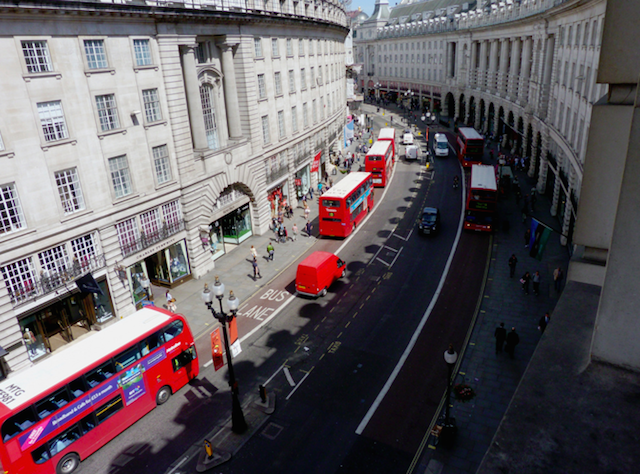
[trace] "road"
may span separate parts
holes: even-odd
[[[480,293],[489,245],[489,236],[462,233],[455,258],[451,254],[457,236],[462,205],[461,193],[451,189],[452,176],[460,170],[454,157],[436,161],[427,171],[422,163],[398,161],[392,183],[381,201],[382,190],[376,190],[375,211],[349,241],[320,239],[312,249],[335,251],[347,262],[347,276],[332,287],[326,297],[317,300],[291,296],[294,292],[295,266],[289,267],[240,308],[238,326],[243,351],[233,364],[243,392],[254,391],[261,383],[278,396],[278,408],[265,427],[249,440],[231,461],[215,469],[215,473],[382,472],[407,472],[436,412],[446,385],[446,368],[441,355],[450,342],[462,347]],[[209,366],[203,368],[197,384],[182,390],[160,409],[152,412],[82,463],[82,473],[163,473],[193,445],[199,444],[214,426],[221,424],[229,417],[229,395],[220,373]],[[425,205],[439,207],[442,218],[441,233],[427,238],[415,232],[419,210]],[[195,459],[185,459],[178,472],[195,472]],[[206,340],[199,349],[203,365],[210,357]],[[384,396],[380,395],[392,375],[396,376]],[[440,280],[446,268],[450,267],[447,280]],[[435,292],[440,291],[440,298],[431,306]]]

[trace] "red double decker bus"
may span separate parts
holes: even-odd
[[[371,173],[373,178],[373,185],[376,187],[385,187],[390,177],[393,167],[394,155],[392,142],[385,140],[378,140],[373,145],[366,155],[365,160],[365,171]]]
[[[147,307],[87,338],[70,344],[41,362],[0,383],[0,461],[4,472],[14,474],[70,474],[79,466],[80,462],[134,423],[155,407],[166,402],[172,394],[198,375],[199,367],[193,336],[184,317],[153,307]]]
[[[463,167],[470,167],[475,164],[482,164],[484,151],[484,138],[475,129],[468,127],[461,127],[458,131],[457,143],[458,145],[458,158]]]
[[[394,159],[396,156],[396,129],[389,127],[387,128],[381,128],[380,133],[379,131],[378,141],[382,140],[386,140],[391,142],[392,146],[392,151]]]
[[[498,190],[497,185],[496,172],[493,166],[485,165],[473,165],[471,169],[465,210],[464,229],[489,232],[493,230],[498,197]]]
[[[367,172],[353,172],[344,178],[326,192],[320,196],[319,211],[319,234],[331,237],[347,237],[353,230],[365,217],[374,204],[372,175]]]

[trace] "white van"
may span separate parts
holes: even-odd
[[[412,133],[408,132],[403,135],[403,144],[406,145],[413,145],[414,141],[414,138]]]
[[[441,133],[436,133],[434,137],[434,144],[433,144],[435,156],[442,157],[447,157],[449,154],[449,145],[448,140],[445,134]]]
[[[419,147],[414,145],[410,145],[405,147],[405,159],[408,160],[415,160],[419,159]]]

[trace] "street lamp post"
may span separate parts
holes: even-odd
[[[239,305],[239,299],[235,297],[232,290],[227,301],[229,310],[231,314],[224,313],[222,303],[225,288],[216,275],[213,291],[209,290],[208,286],[205,282],[202,299],[207,307],[211,312],[214,318],[221,323],[222,327],[229,374],[229,384],[232,396],[232,432],[239,434],[244,433],[248,427],[244,417],[239,399],[239,391],[233,367],[227,327],[227,323],[230,323],[236,315]],[[220,312],[216,312],[212,305],[212,298],[213,294],[218,299],[220,307]]]
[[[444,358],[448,368],[447,389],[445,412],[445,419],[443,428],[441,434],[441,439],[445,444],[449,445],[454,442],[457,430],[455,419],[450,417],[450,402],[452,386],[452,380],[453,370],[457,360],[458,355],[454,349],[452,344],[449,344],[449,348],[444,353]]]
[[[374,85],[375,90],[376,98],[377,103],[379,103],[380,95],[379,90],[381,86],[382,85],[378,82],[377,81]]]

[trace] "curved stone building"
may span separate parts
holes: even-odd
[[[336,0],[244,1],[190,0],[29,1],[0,3],[0,89],[0,216],[0,345],[5,351],[1,374],[23,367],[81,335],[91,327],[131,313],[147,299],[150,287],[170,288],[213,269],[215,261],[252,234],[263,234],[283,199],[293,205],[317,180],[342,129],[346,115],[344,41],[348,30],[344,7]]]

